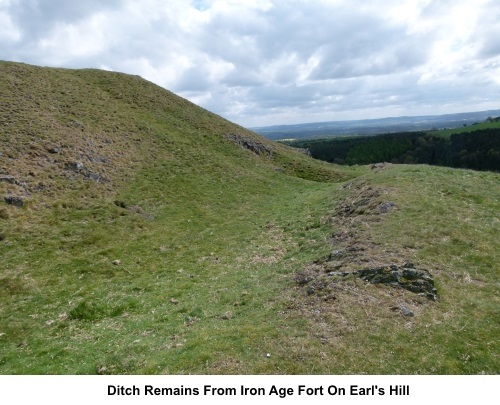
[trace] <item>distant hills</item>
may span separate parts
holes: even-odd
[[[489,118],[500,116],[500,110],[489,110],[485,111],[439,115],[423,116],[406,116],[375,119],[357,120],[335,121],[289,125],[281,125],[250,128],[254,131],[272,140],[291,139],[318,138],[333,137],[343,135],[371,135],[394,132],[456,128],[481,122],[483,122]]]

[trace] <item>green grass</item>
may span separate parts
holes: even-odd
[[[313,160],[284,146],[269,142],[137,77],[91,70],[73,71],[0,63],[0,136],[1,142],[0,173],[14,176],[23,186],[0,181],[0,374],[256,374],[494,374],[499,372],[498,229],[499,174],[421,166],[390,165],[375,172],[366,167],[342,168]],[[434,303],[403,290],[351,280],[329,286],[330,290],[310,295],[294,281],[297,275],[334,250],[345,248],[349,242],[366,250],[350,266],[363,266],[373,262],[408,260],[434,273],[440,299]],[[381,191],[375,202],[394,201],[397,208],[382,216],[367,209],[345,222],[336,215],[339,206],[372,188]],[[244,150],[226,137],[232,132],[250,138],[272,150],[272,157]],[[99,183],[67,168],[75,160],[107,180]],[[22,209],[2,202],[6,193],[27,198]],[[415,317],[407,318],[390,308],[404,304],[414,311]],[[332,237],[342,230],[351,233],[347,242]],[[47,151],[54,146],[62,148],[58,155]]]
[[[479,130],[496,128],[500,128],[500,121],[495,121],[493,122],[487,122],[479,123],[472,125],[456,128],[450,129],[446,129],[434,131],[427,132],[432,135],[440,136],[448,139],[452,134],[473,132]]]

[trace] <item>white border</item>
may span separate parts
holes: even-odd
[[[325,404],[396,404],[400,405],[413,404],[432,404],[453,401],[457,403],[469,403],[475,401],[485,404],[494,402],[498,398],[499,376],[298,376],[212,376],[0,376],[0,394],[1,402],[7,404],[48,404],[52,405],[83,404],[181,404],[192,403],[221,405],[226,404],[236,405],[255,404],[302,404],[313,400],[314,405]],[[157,396],[145,395],[144,388],[147,384],[156,388],[197,388],[200,395],[182,396]],[[140,390],[140,395],[108,395],[108,385],[131,388],[135,385]],[[223,389],[236,388],[237,396],[204,395],[204,386],[209,386]],[[253,396],[244,396],[239,393],[242,385],[249,388],[263,388],[267,395]],[[409,395],[389,395],[389,388],[391,386],[409,386]],[[374,395],[372,390],[366,390],[369,395],[351,395],[350,386],[365,388],[376,387]],[[268,394],[273,385],[278,389],[292,390],[293,394],[283,397]],[[329,395],[327,389],[331,386],[346,389],[346,396]],[[302,385],[311,388],[317,388],[316,395],[298,394],[298,387]],[[380,395],[380,388],[384,389],[385,395]],[[324,388],[321,396],[319,387]]]

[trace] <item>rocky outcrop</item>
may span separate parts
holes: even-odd
[[[75,161],[77,162],[71,162],[66,164],[65,167],[66,169],[71,171],[82,175],[86,178],[97,182],[105,182],[109,181],[109,180],[102,176],[100,174],[89,169],[81,162],[79,161]]]
[[[9,175],[0,175],[0,182],[4,182],[15,185],[25,188],[26,186],[26,184],[20,181],[13,176]]]
[[[416,269],[413,263],[409,262],[400,267],[393,265],[358,270],[355,274],[362,279],[373,284],[385,284],[396,287],[400,287],[415,293],[422,294],[432,300],[437,300],[437,291],[434,285],[434,281],[432,276],[427,270],[421,269]]]
[[[382,203],[381,203],[378,207],[381,213],[388,213],[392,208],[396,207],[396,204],[394,202],[390,201]]]
[[[353,278],[359,278],[373,284],[383,284],[393,287],[401,288],[426,297],[431,300],[437,300],[437,293],[432,275],[429,271],[418,268],[406,259],[404,249],[391,248],[390,251],[385,249],[383,244],[376,243],[370,239],[369,235],[363,232],[366,227],[388,218],[392,210],[398,209],[395,202],[382,200],[388,193],[380,187],[374,187],[363,182],[350,182],[343,186],[343,190],[349,190],[348,196],[339,203],[329,220],[334,226],[336,231],[332,234],[331,241],[335,247],[329,255],[319,258],[296,275],[296,283],[305,287],[308,295],[317,293],[332,283]]]
[[[258,155],[263,155],[268,157],[272,157],[272,152],[271,148],[270,148],[259,141],[249,137],[238,134],[228,134],[227,137],[238,145],[244,150],[248,150]]]
[[[393,287],[402,288],[417,294],[420,294],[433,301],[437,300],[437,291],[434,285],[434,281],[433,277],[429,271],[422,269],[417,269],[413,263],[408,262],[401,266],[391,265],[374,267],[351,271],[343,271],[339,270],[326,272],[326,276],[331,279],[348,279],[354,277],[359,278],[372,284],[384,284]],[[312,295],[319,286],[326,285],[324,277],[324,273],[305,272],[299,274],[296,278],[296,283],[300,285],[308,285],[307,293]]]
[[[4,199],[7,204],[13,205],[18,207],[22,207],[24,204],[24,198],[17,196],[12,196],[8,195],[10,196],[5,196]]]

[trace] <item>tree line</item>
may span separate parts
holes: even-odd
[[[289,142],[291,146],[309,149],[312,157],[333,163],[345,165],[366,164],[381,162],[412,164],[426,164],[479,170],[500,171],[500,128],[492,128],[453,134],[449,138],[426,132],[409,132],[393,133],[374,136],[309,140],[301,140]]]

